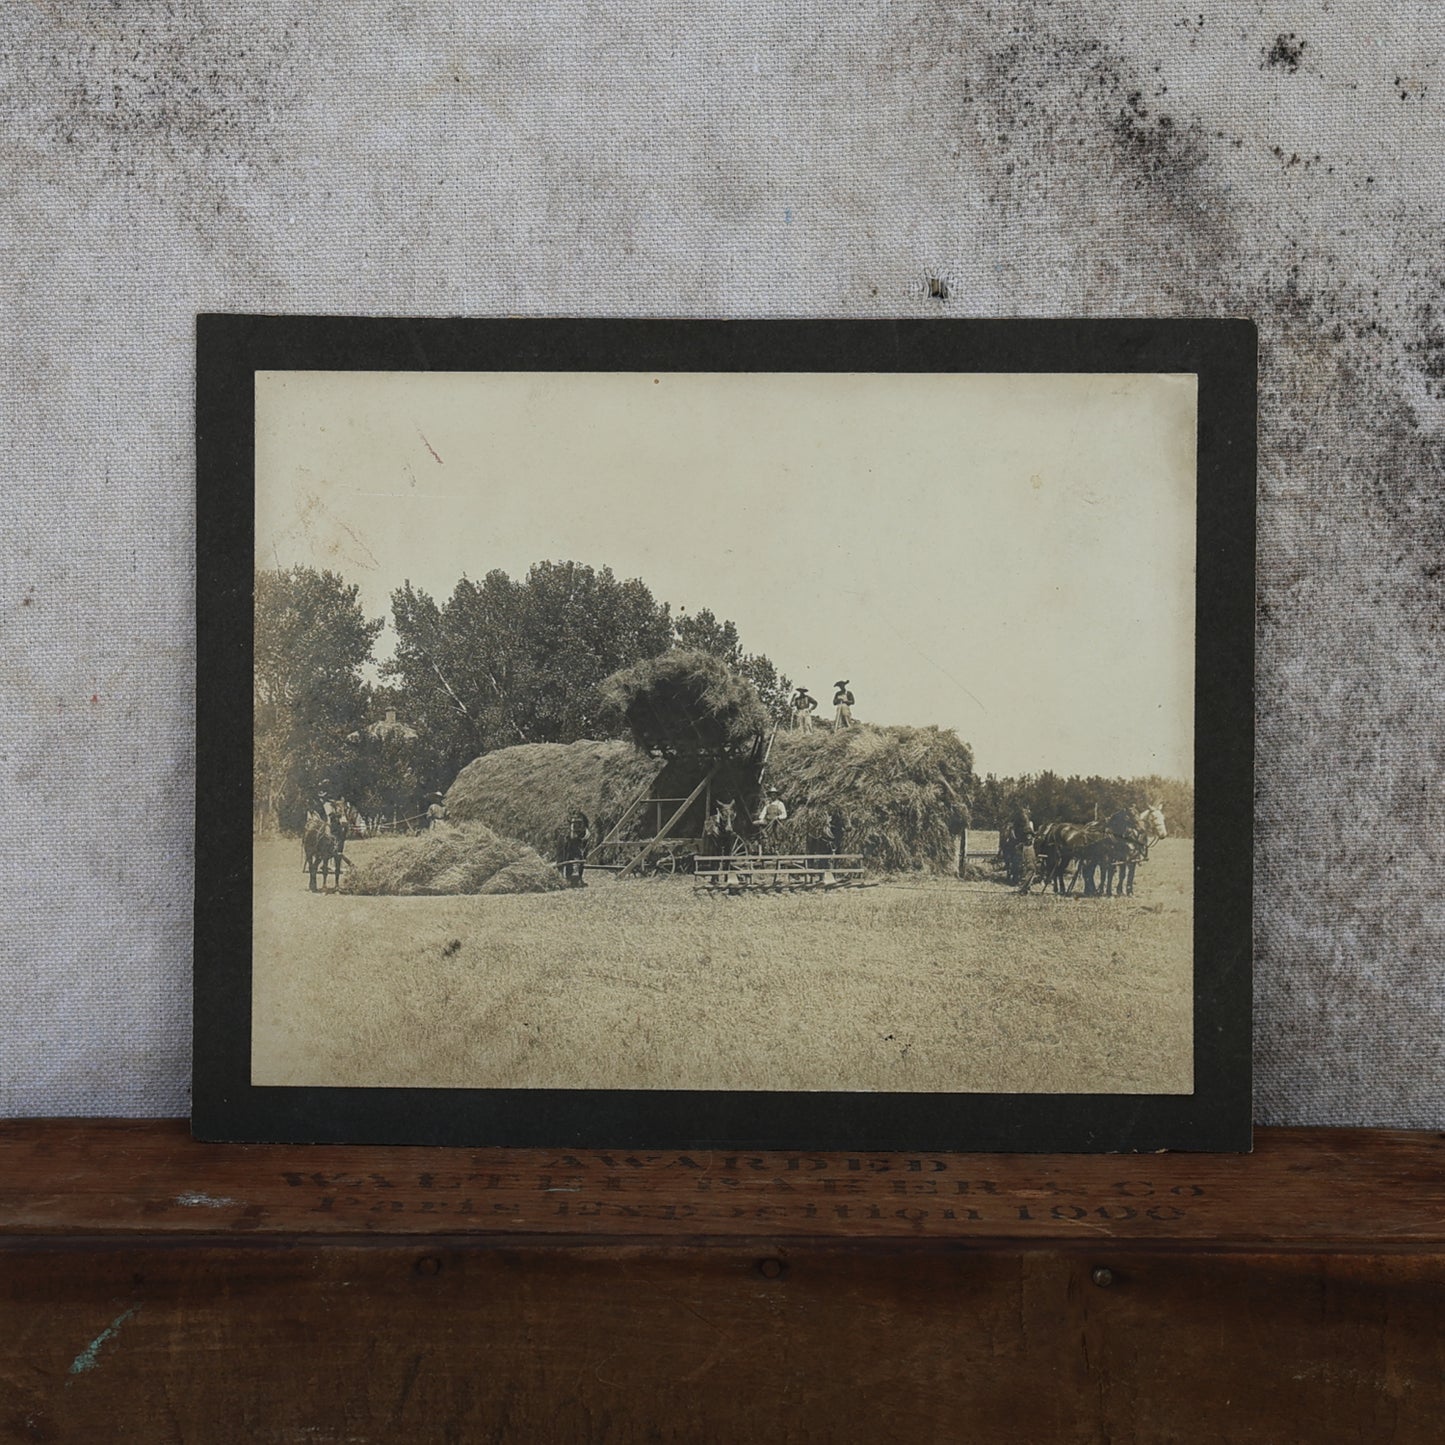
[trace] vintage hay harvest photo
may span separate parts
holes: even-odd
[[[1197,381],[1191,374],[274,370],[255,374],[255,617],[251,1084],[316,1088],[1188,1095],[1194,1087],[1194,676]]]

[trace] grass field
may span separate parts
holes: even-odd
[[[257,1084],[300,1085],[955,1091],[1189,1092],[1192,1086],[1192,844],[1167,839],[1139,871],[1137,896],[1119,901],[1017,895],[997,885],[923,876],[828,894],[704,896],[686,878],[617,880],[593,872],[588,889],[530,896],[397,898],[310,894],[295,840],[272,840],[256,847],[253,1079]],[[350,844],[358,862],[386,841]]]

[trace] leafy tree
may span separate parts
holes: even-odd
[[[345,796],[365,815],[380,815],[385,818],[412,817],[423,811],[421,786],[414,766],[418,748],[418,739],[397,730],[374,736],[369,730],[354,734],[353,760]]]
[[[463,576],[448,599],[440,603],[408,581],[392,595],[392,617],[397,639],[395,654],[382,668],[395,704],[421,735],[412,761],[421,791],[447,788],[461,768],[483,752],[527,742],[564,742],[610,735],[615,725],[605,721],[597,686],[615,671],[679,647],[697,648],[724,659],[756,686],[770,714],[784,722],[791,685],[766,656],[743,651],[735,624],[705,610],[675,619],[642,582],[569,560],[536,563],[520,581],[496,569],[477,582]]]
[[[383,620],[367,620],[358,600],[358,588],[332,572],[299,566],[288,569],[258,570],[255,575],[255,625],[253,786],[258,827],[300,826],[307,803],[322,777],[330,777],[337,790],[345,791],[351,761],[346,738],[365,718],[369,692],[360,671],[369,658]]]
[[[674,634],[668,606],[657,603],[641,580],[618,580],[609,568],[595,569],[572,562],[535,563],[520,590],[519,609],[527,667],[526,686],[521,702],[526,717],[524,726],[534,740],[566,742],[599,734],[602,711],[596,686],[618,669],[668,650]]]
[[[527,742],[567,742],[601,734],[597,685],[618,669],[665,651],[674,640],[671,615],[640,580],[619,580],[608,567],[597,569],[573,562],[545,562],[534,565],[520,582],[495,569],[478,584],[464,577],[444,605],[407,583],[393,594],[393,622],[398,639],[395,655],[383,668],[423,738],[417,770],[425,789],[447,787],[461,767],[484,751]]]

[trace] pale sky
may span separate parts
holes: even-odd
[[[389,616],[389,594],[407,578],[443,602],[463,574],[478,579],[496,567],[520,578],[535,561],[569,559],[645,580],[658,600],[735,620],[745,645],[812,690],[827,717],[835,679],[849,678],[861,721],[949,726],[973,746],[978,772],[1192,776],[1196,377],[1132,375],[261,372],[257,376],[257,564],[329,567],[359,585],[368,616]]]

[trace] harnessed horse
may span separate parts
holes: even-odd
[[[326,891],[326,878],[333,862],[338,890],[349,823],[344,812],[339,808],[326,820],[314,813],[308,814],[303,834],[304,868],[310,875],[310,891],[317,892],[317,874],[319,869],[322,881],[321,891]]]
[[[1092,868],[1086,871],[1089,851],[1100,841],[1098,833],[1087,825],[1058,821],[1047,825],[1035,834],[1035,848],[1041,864],[1044,888],[1052,884],[1055,894],[1071,893],[1077,875],[1065,885],[1069,867],[1077,863],[1084,874],[1085,896],[1092,896],[1095,891]]]
[[[1104,861],[1104,896],[1120,896],[1134,893],[1135,871],[1138,863],[1148,859],[1151,843],[1168,836],[1161,803],[1156,803],[1135,813],[1123,808],[1113,815],[1105,826],[1111,835],[1128,846],[1123,855]]]
[[[745,811],[739,811],[736,801],[718,801],[713,812],[704,822],[704,837],[715,841],[718,855],[730,857],[760,852],[763,827]]]

